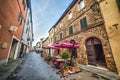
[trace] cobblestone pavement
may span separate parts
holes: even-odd
[[[69,75],[68,77],[62,77],[58,69],[56,69],[52,66],[48,65],[40,56],[40,54],[35,54],[37,53],[34,52],[30,53],[20,66],[5,80],[107,80],[109,79],[105,79],[95,74],[93,74],[89,72],[82,70],[81,72]]]

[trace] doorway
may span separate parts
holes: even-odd
[[[14,59],[15,54],[17,49],[16,50],[18,42],[17,40],[13,38],[12,44],[11,47],[10,53],[9,57],[8,62],[12,62]]]
[[[86,51],[88,59],[88,64],[91,65],[102,67],[106,67],[106,63],[104,54],[101,41],[98,39],[94,37],[90,38],[86,41]]]

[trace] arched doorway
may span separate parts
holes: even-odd
[[[87,39],[86,44],[86,51],[88,58],[88,64],[91,65],[97,66],[106,67],[106,63],[104,54],[101,41],[98,39],[94,37]]]

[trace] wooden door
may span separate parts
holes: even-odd
[[[96,61],[94,48],[93,43],[93,39],[91,38],[92,39],[88,39],[86,45],[86,51],[88,58],[88,64],[96,66]]]
[[[106,66],[105,57],[103,51],[102,45],[100,40],[96,38],[92,37],[94,38],[89,38],[86,43],[86,51],[88,58],[88,64],[96,66],[99,65]]]

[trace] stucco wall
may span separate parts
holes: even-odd
[[[120,10],[119,10],[117,5],[116,0],[105,0],[101,2],[100,5],[101,9],[105,22],[107,33],[109,37],[110,44],[112,51],[113,55],[116,65],[119,75],[120,75]],[[114,25],[117,24],[118,28],[116,28],[112,25]]]
[[[19,1],[15,0],[0,0],[0,25],[2,26],[0,30],[0,59],[1,61],[6,59],[8,55],[8,52],[10,48],[12,41],[12,39],[13,35],[19,39],[20,41],[22,34],[22,33],[24,22],[26,10],[24,11],[23,9],[22,0],[17,0]],[[23,21],[21,25],[19,25],[18,18],[20,10],[22,11],[23,15]],[[9,31],[11,25],[17,26],[18,28],[16,32]],[[6,49],[2,49],[1,47],[4,42],[7,43],[7,47]],[[19,6],[18,4],[19,2]]]

